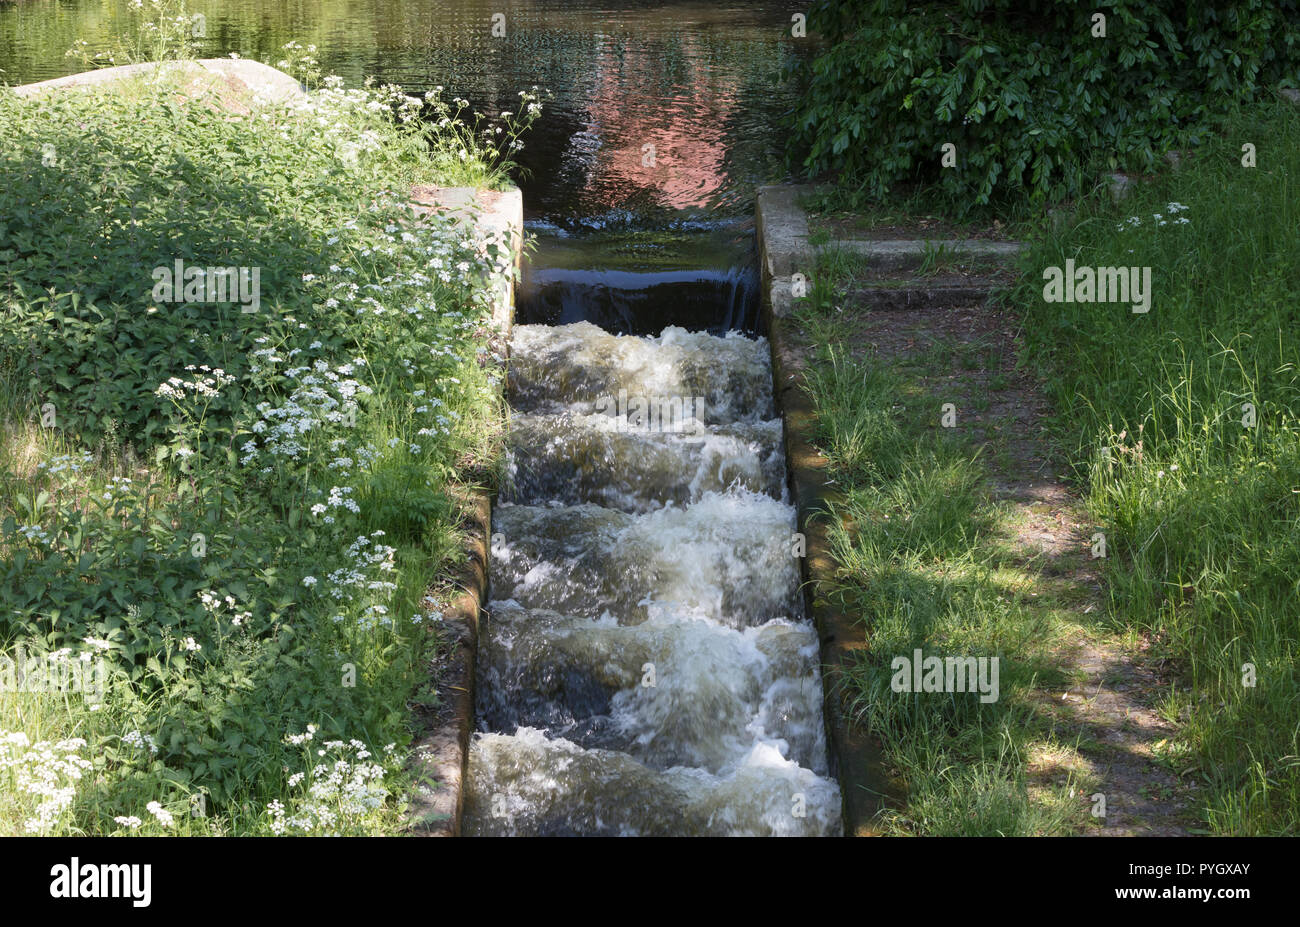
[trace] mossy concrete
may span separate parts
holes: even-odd
[[[922,267],[927,260],[938,258],[943,260],[1005,262],[1014,260],[1022,246],[1018,242],[994,241],[979,239],[918,239],[914,240],[839,240],[834,243],[834,248],[857,255],[863,267],[874,270],[912,271]]]
[[[453,579],[462,591],[444,612],[443,630],[448,650],[437,666],[440,706],[426,722],[415,744],[414,761],[417,784],[407,816],[413,834],[427,836],[460,836],[470,740],[474,727],[477,647],[482,610],[488,600],[492,492],[483,488],[467,490],[460,501],[464,514],[466,561],[457,568]],[[498,192],[459,188],[418,187],[412,191],[412,202],[419,214],[449,214],[455,222],[467,222],[482,247],[495,241],[509,243],[516,274],[521,260],[523,239],[522,195],[518,189]],[[508,342],[514,316],[514,280],[509,278],[494,295],[492,313],[499,335]]]

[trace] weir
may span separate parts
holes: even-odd
[[[719,220],[679,221],[657,229],[638,228],[630,217],[622,217],[618,227],[575,235],[551,226],[538,230],[536,251],[525,267],[517,305],[517,321],[526,324],[562,325],[587,320],[614,334],[658,335],[670,326],[721,334],[731,331],[761,334],[759,303],[760,276],[751,221]]]
[[[508,390],[511,411],[506,480],[493,511],[488,603],[479,630],[475,733],[470,745],[462,829],[472,835],[829,835],[841,833],[841,795],[828,763],[818,637],[803,611],[795,513],[788,497],[780,415],[774,404],[769,347],[757,328],[757,287],[737,285],[754,268],[744,255],[722,269],[656,267],[609,271],[575,268],[531,271],[512,338]],[[667,417],[635,413],[657,403],[679,411]]]

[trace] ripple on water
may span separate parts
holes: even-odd
[[[778,618],[798,618],[802,615],[793,508],[766,495],[737,489],[722,493],[705,493],[699,501],[683,507],[671,506],[643,514],[629,514],[596,505],[499,506],[494,516],[491,568],[493,598],[514,599],[524,606],[595,617],[609,611],[625,623],[639,623],[666,605],[695,612],[732,627],[749,627]]]
[[[551,413],[566,411],[593,413],[600,410],[598,404],[615,402],[622,393],[630,398],[702,398],[702,419],[710,425],[775,419],[769,351],[765,338],[749,338],[734,332],[722,337],[670,327],[657,337],[608,334],[588,321],[558,326],[525,325],[514,328],[509,379],[512,408],[518,412]]]
[[[596,620],[522,608],[513,602],[492,602],[480,661],[479,728],[512,734],[519,726],[536,727],[585,747],[621,750],[652,767],[695,766],[716,774],[739,761],[756,743],[770,743],[785,757],[824,775],[827,769],[821,705],[818,640],[810,624],[777,620],[755,628],[731,629],[696,615],[665,613],[636,626],[624,626],[608,615]]]
[[[780,499],[785,499],[785,472],[780,419],[709,426],[697,419],[686,420],[679,432],[656,432],[624,426],[616,416],[565,412],[557,415],[518,415],[512,419],[508,443],[506,485],[499,494],[502,501],[533,504],[552,500],[570,504],[590,502],[632,513],[643,513],[668,504],[684,505],[698,501],[708,492],[718,493],[734,486]]]
[[[656,771],[623,753],[609,750],[589,750],[530,727],[511,734],[479,734],[473,739],[465,811],[466,830],[479,835],[738,836],[833,836],[841,832],[839,788],[835,781],[789,761],[770,745],[758,743],[736,764],[719,775],[688,766]]]

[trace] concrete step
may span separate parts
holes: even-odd
[[[900,239],[837,239],[817,246],[811,242],[806,216],[798,202],[798,197],[812,188],[801,186],[777,185],[759,187],[756,208],[757,231],[761,242],[763,273],[766,278],[788,277],[798,272],[810,277],[819,251],[839,250],[853,254],[864,268],[881,273],[905,273],[918,270],[930,263],[974,263],[980,267],[1009,268],[1022,248],[1019,242],[972,238]]]
[[[951,308],[983,303],[999,282],[994,277],[977,278],[973,277],[961,282],[919,279],[900,281],[894,284],[851,287],[846,290],[845,301],[859,307],[877,311],[897,311],[912,308]]]
[[[826,249],[849,252],[857,257],[864,267],[874,270],[896,272],[917,271],[929,261],[975,262],[983,266],[996,266],[1009,267],[1014,261],[1021,247],[1020,242],[975,239],[895,240],[847,240],[841,239],[813,249],[813,253]]]
[[[931,277],[882,280],[845,288],[844,303],[875,311],[903,311],[915,308],[954,308],[983,303],[995,289],[1009,281],[1007,276],[965,276],[952,275]],[[791,276],[780,276],[770,280],[769,298],[774,315],[780,318],[788,317],[794,305]]]

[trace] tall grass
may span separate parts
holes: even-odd
[[[834,480],[835,497],[829,505],[829,535],[836,571],[825,592],[836,606],[863,621],[866,644],[846,674],[844,696],[857,720],[881,742],[887,763],[906,791],[904,806],[883,813],[880,823],[888,833],[928,835],[1043,835],[1075,832],[1088,818],[1071,792],[1088,788],[1087,774],[1066,773],[1049,782],[1031,782],[1030,758],[1045,752],[1070,753],[1073,743],[1059,743],[1035,693],[1036,686],[1061,680],[1050,648],[1068,630],[1056,595],[1039,585],[1035,567],[1018,562],[997,540],[1004,514],[987,494],[985,468],[975,443],[937,427],[940,399],[923,383],[925,377],[950,370],[938,357],[909,361],[856,352],[844,337],[853,328],[854,309],[842,306],[841,286],[851,272],[840,256],[828,251],[817,266],[811,298],[796,304],[796,319],[812,350],[804,387],[816,406],[817,442]],[[973,693],[896,692],[891,689],[894,657],[910,658],[917,648],[927,656],[998,658],[1000,698],[986,703]]]
[[[1038,240],[1024,258],[1022,283],[1011,296],[1024,311],[1029,352],[1048,380],[1062,438],[1078,465],[1095,517],[1107,533],[1111,555],[1105,572],[1113,624],[1151,632],[1194,691],[1182,724],[1184,770],[1205,784],[1204,816],[1211,830],[1225,834],[1291,834],[1300,829],[1300,427],[1300,116],[1292,105],[1276,104],[1237,113],[1182,169],[1144,186],[1120,206],[1101,201],[1085,204],[1071,224]],[[1155,297],[1149,314],[1134,314],[1124,304],[1044,303],[1041,271],[1068,259],[1090,266],[1151,266]],[[1256,146],[1257,167],[1242,166],[1244,144]]]

